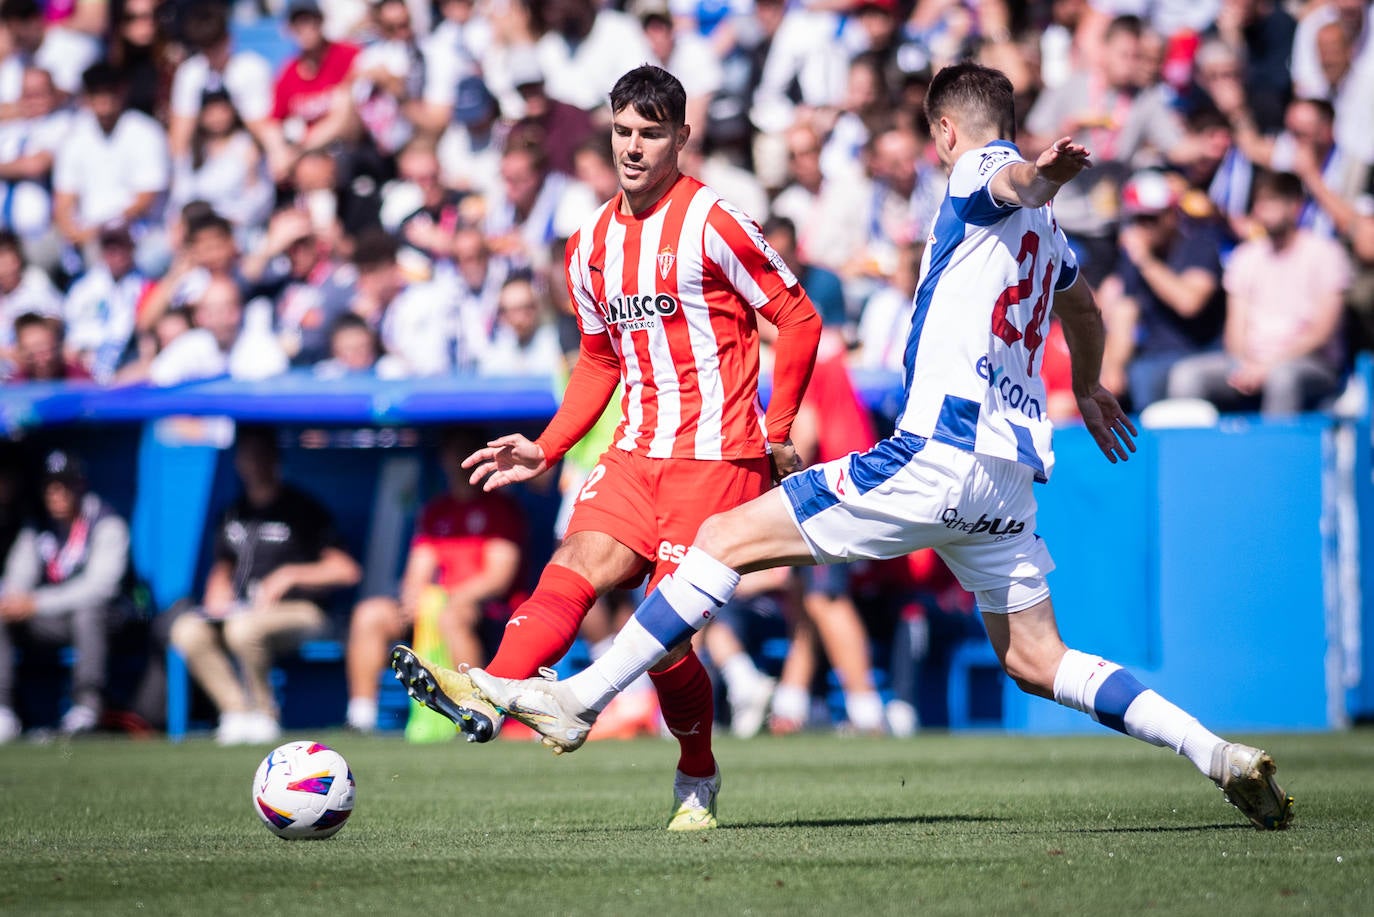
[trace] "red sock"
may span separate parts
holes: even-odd
[[[667,670],[649,673],[657,692],[664,721],[681,746],[678,768],[683,774],[694,777],[709,777],[715,773],[716,767],[711,746],[711,736],[714,712],[713,689],[708,674],[694,651],[689,651],[685,657]]]
[[[508,678],[529,678],[542,667],[554,665],[568,650],[576,638],[583,619],[596,599],[595,589],[583,576],[564,566],[551,565],[546,567],[533,594],[515,610],[506,626],[497,652],[485,669],[493,675]]]

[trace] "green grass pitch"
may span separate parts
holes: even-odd
[[[206,738],[179,744],[102,740],[0,747],[0,914],[585,914],[718,915],[1019,914],[1374,914],[1374,731],[1339,733],[1253,736],[1277,756],[1280,779],[1297,800],[1295,826],[1282,833],[1257,833],[1185,760],[1112,734],[1071,738],[923,735],[910,740],[845,739],[824,735],[717,741],[724,782],[720,831],[674,836],[664,831],[676,747],[661,740],[595,743],[561,760],[531,742],[408,746],[401,739],[321,732],[311,736],[344,753],[358,784],[356,813],[335,838],[321,842],[280,841],[261,826],[249,805],[250,780],[266,748],[219,749]]]

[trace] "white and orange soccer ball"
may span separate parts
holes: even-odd
[[[298,741],[282,745],[269,753],[257,769],[252,788],[253,808],[268,829],[283,839],[326,839],[339,831],[353,811],[355,799],[355,781],[347,762],[340,754],[327,746],[311,741]]]

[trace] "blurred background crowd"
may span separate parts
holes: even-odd
[[[1351,354],[1374,341],[1374,48],[1369,7],[1358,0],[1032,0],[546,0],[194,0],[4,0],[0,5],[0,360],[10,381],[62,378],[164,384],[221,373],[256,379],[301,367],[326,376],[549,373],[576,340],[561,278],[563,240],[617,188],[606,126],[605,94],[618,75],[646,60],[664,65],[686,84],[692,135],[683,166],[753,216],[797,269],[854,366],[898,369],[920,254],[944,190],[919,104],[933,71],[969,57],[1005,70],[1018,90],[1018,145],[1030,157],[1063,134],[1087,143],[1097,166],[1061,193],[1055,210],[1101,300],[1111,336],[1105,381],[1139,410],[1171,394],[1279,414],[1325,405],[1338,394]],[[1061,387],[1065,351],[1055,335],[1046,347],[1046,379]],[[1072,399],[1052,398],[1051,414],[1072,415]]]
[[[829,331],[795,438],[812,461],[868,446],[879,432],[854,395],[848,370],[899,371],[922,253],[945,191],[920,104],[934,71],[969,57],[1007,72],[1017,90],[1017,143],[1028,158],[1066,134],[1088,145],[1095,167],[1061,191],[1054,209],[1102,306],[1109,337],[1103,381],[1134,410],[1183,403],[1281,416],[1338,405],[1354,354],[1374,347],[1374,22],[1362,0],[232,0],[0,0],[0,373],[7,383],[168,384],[221,375],[257,380],[292,371],[327,377],[559,374],[578,341],[562,275],[564,241],[617,188],[605,100],[616,77],[647,60],[668,68],[686,85],[691,139],[681,165],[752,216],[805,284]],[[951,650],[979,629],[969,601],[929,553],[888,567],[756,582],[743,590],[738,620],[705,635],[739,733],[797,728],[809,719],[819,650],[837,671],[848,721],[866,731],[916,728],[921,660]],[[0,468],[0,508],[10,549],[0,616],[54,642],[99,641],[87,610],[131,607],[127,525],[87,490],[77,457],[58,453],[44,460],[41,525],[8,511],[22,478]],[[443,584],[467,628],[504,618],[532,567],[527,530],[465,532],[464,562],[434,570],[445,549],[420,527],[398,599],[347,608],[350,723],[371,729],[386,647],[417,618],[425,585]],[[265,680],[272,653],[320,629],[318,609],[302,613],[278,642],[224,628],[225,648],[168,612],[154,628],[154,659],[170,641],[214,700],[224,742],[264,740],[278,725]],[[312,597],[299,581],[234,566],[254,536],[227,515],[212,563],[244,581],[208,581],[199,602],[219,609]],[[312,507],[302,555],[279,560],[297,575],[314,563],[333,589],[351,589],[361,574]],[[285,515],[272,436],[239,458],[246,513]],[[1066,346],[1054,327],[1043,348],[1050,417],[1073,421]],[[96,723],[106,671],[90,661],[78,674],[70,733]],[[10,676],[0,671],[0,737],[18,734]],[[757,620],[793,620],[765,661]],[[470,553],[489,542],[505,545],[500,577]],[[614,599],[587,635],[590,644],[614,632]],[[863,633],[876,625],[893,656],[873,660]],[[223,679],[225,652],[251,677],[237,687]],[[474,498],[451,473],[446,498],[462,508]],[[485,592],[464,593],[458,569],[480,577]],[[887,681],[885,711],[873,688],[876,663]],[[511,507],[486,507],[483,519],[516,519]],[[449,612],[447,642],[481,639],[459,633]],[[458,453],[438,450],[448,473]]]

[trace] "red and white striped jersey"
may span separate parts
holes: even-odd
[[[568,242],[566,260],[569,289],[583,334],[607,333],[618,356],[623,382],[623,418],[613,443],[619,448],[656,458],[735,459],[765,455],[764,413],[758,398],[758,339],[756,311],[798,283],[779,255],[765,241],[759,226],[696,179],[682,175],[663,198],[647,212],[631,216],[619,213],[620,195],[603,206]]]

